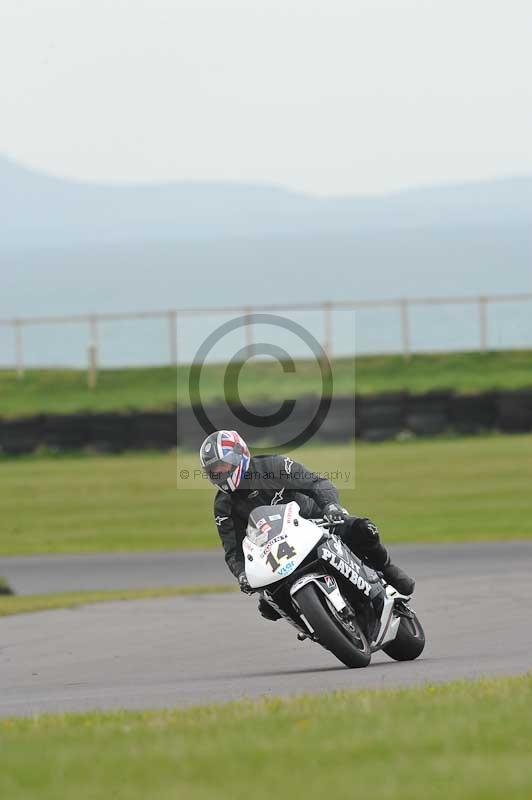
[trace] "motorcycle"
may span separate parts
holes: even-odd
[[[332,526],[322,519],[306,519],[300,516],[298,503],[294,501],[283,505],[261,506],[251,512],[243,545],[246,576],[250,585],[270,607],[296,629],[300,640],[310,639],[331,652],[344,664],[352,669],[368,666],[374,652],[381,650],[393,659],[400,661],[413,660],[421,654],[425,645],[424,632],[416,614],[409,605],[410,597],[401,594],[384,580],[381,574],[365,565],[332,530]]]

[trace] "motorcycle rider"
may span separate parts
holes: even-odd
[[[200,459],[205,476],[218,488],[214,503],[214,518],[225,552],[226,563],[239,582],[241,591],[249,594],[253,592],[246,578],[242,543],[246,533],[249,514],[256,507],[297,501],[303,518],[324,518],[330,523],[340,523],[334,531],[356,555],[374,569],[382,572],[385,580],[403,594],[411,596],[416,582],[396,565],[392,564],[387,550],[381,542],[377,526],[367,518],[350,515],[341,505],[336,487],[328,480],[287,456],[277,455],[261,455],[252,457],[245,442],[236,431],[220,430],[207,436],[200,448]],[[278,614],[268,604],[261,601],[258,606],[261,614],[269,619],[278,619]]]

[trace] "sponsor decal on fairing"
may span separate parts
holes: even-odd
[[[321,558],[331,564],[331,566],[343,575],[355,586],[367,596],[370,596],[371,586],[359,573],[359,567],[355,562],[349,563],[341,557],[324,546],[320,553]]]
[[[275,544],[285,540],[288,538],[288,534],[280,534],[270,540],[263,548],[261,554],[261,559],[267,556],[271,549]]]
[[[277,575],[282,577],[290,573],[295,567],[295,563],[294,561],[290,561],[285,564],[285,565],[278,567],[277,571]]]

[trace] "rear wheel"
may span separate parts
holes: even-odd
[[[358,668],[367,666],[371,658],[371,652],[365,636],[355,619],[344,620],[323,593],[310,582],[303,587],[297,592],[296,599],[300,609],[314,630],[320,644],[334,654],[342,663],[351,668]]]
[[[400,661],[414,660],[421,654],[425,646],[425,637],[423,629],[416,614],[409,609],[411,616],[402,616],[397,634],[394,640],[382,648],[385,653],[395,660]]]

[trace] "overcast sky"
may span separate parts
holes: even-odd
[[[532,0],[244,0],[240,1],[80,0],[2,0],[0,14],[0,153],[55,174],[99,181],[222,180],[274,183],[319,194],[381,192],[408,186],[532,172]]]

